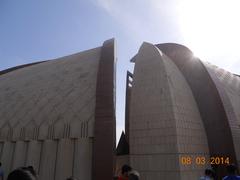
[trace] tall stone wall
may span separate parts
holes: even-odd
[[[231,119],[225,105],[226,103],[229,108],[231,103],[230,103],[222,86],[221,87],[215,77],[211,75],[202,61],[197,58],[193,56],[193,54],[189,49],[184,46],[177,44],[169,43],[164,44],[160,44],[156,45],[159,49],[171,59],[178,68],[186,80],[189,85],[191,89],[199,110],[206,134],[208,143],[210,156],[213,161],[220,158],[225,160],[228,159],[230,163],[233,163],[237,165],[237,154],[238,150],[235,148],[235,144],[231,126]],[[216,178],[221,179],[226,173],[226,163],[222,162],[217,164],[213,162],[212,165],[218,177]]]
[[[229,124],[231,129],[235,151],[238,163],[239,165],[240,163],[240,80],[239,76],[237,76],[223,69],[217,67],[209,63],[204,63],[205,66],[214,82],[215,83],[219,93],[227,115]]]
[[[193,159],[198,156],[202,156],[209,157],[207,140],[204,128],[197,105],[190,88],[187,83],[184,77],[173,62],[155,46],[144,42],[137,55],[132,60],[135,64],[132,87],[131,91],[129,128],[130,146],[130,162],[132,166],[140,171],[141,179],[194,179],[198,178],[208,165],[197,166],[194,162],[190,165],[185,165],[181,163],[181,158],[190,156]]]
[[[104,155],[104,158],[112,162],[108,167],[101,167],[104,172],[101,176],[105,178],[113,175],[114,169],[113,162],[114,164],[115,132],[115,71],[115,59],[114,40],[108,40],[100,47],[68,56],[35,64],[27,65],[2,71],[0,77],[0,159],[6,176],[14,168],[31,165],[36,169],[40,180],[64,180],[71,175],[84,180],[100,179],[99,175],[95,176],[93,165],[97,163],[95,157],[102,152],[94,150],[97,141],[97,149],[101,143],[112,154]],[[100,120],[96,114],[101,109],[101,105],[112,109],[110,118],[105,108],[101,115],[104,118],[108,118],[108,123],[104,127],[111,130],[106,139],[102,141],[101,134],[96,135],[104,122]],[[107,96],[106,101],[99,103],[98,99],[108,93],[112,92],[112,96]],[[99,90],[98,85],[105,81],[105,86],[106,92]],[[109,73],[99,78],[99,72],[107,72]]]

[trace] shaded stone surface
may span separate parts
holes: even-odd
[[[131,60],[135,64],[131,92],[131,96],[128,101],[131,103],[127,112],[130,118],[125,120],[129,122],[129,145],[130,151],[129,156],[130,164],[140,171],[141,179],[197,179],[203,173],[205,168],[210,166],[210,162],[203,165],[197,165],[194,161],[189,165],[183,165],[180,160],[185,157],[190,157],[192,161],[199,157],[205,157],[207,161],[212,157],[229,157],[231,163],[235,163],[239,162],[239,140],[240,136],[239,119],[240,107],[239,90],[240,82],[238,76],[220,70],[215,67],[203,63],[198,59],[194,58],[190,50],[181,45],[168,43],[166,44],[153,45],[148,43],[143,43],[138,52]],[[225,173],[225,165],[212,166],[216,170],[219,180]]]
[[[210,155],[213,157],[229,157],[231,163],[237,164],[236,153],[237,149],[234,148],[234,144],[233,140],[232,131],[230,125],[230,120],[227,116],[226,107],[224,107],[224,103],[226,100],[221,92],[222,87],[219,86],[217,81],[214,81],[213,75],[211,76],[202,62],[198,59],[194,57],[190,50],[183,46],[175,44],[161,44],[156,46],[167,55],[177,66],[187,81],[190,86],[199,109],[204,127],[206,131],[209,149]],[[226,175],[226,170],[225,165],[213,165],[213,167],[217,173],[220,177]]]
[[[15,67],[0,72],[0,142],[1,152],[0,156],[4,171],[6,175],[13,169],[22,166],[32,165],[37,171],[40,180],[63,180],[72,175],[79,179],[91,180],[94,179],[99,179],[99,174],[95,177],[96,171],[94,165],[96,165],[101,153],[105,159],[109,160],[109,164],[101,168],[102,173],[100,176],[104,179],[108,179],[113,176],[114,169],[115,135],[115,55],[114,39],[104,42],[103,46],[82,52],[52,60],[35,63]],[[108,129],[107,136],[102,137],[101,128]],[[100,149],[104,147],[104,152]]]

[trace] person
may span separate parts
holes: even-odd
[[[25,167],[21,167],[18,169],[23,169],[25,171],[29,171],[36,179],[37,175],[37,174],[34,168],[32,167],[34,166],[29,166]]]
[[[33,176],[37,177],[37,174],[33,166],[28,166],[27,169],[31,172]]]
[[[200,180],[209,180],[213,179],[214,174],[212,170],[213,169],[208,169],[208,167],[205,171],[205,176],[200,177]]]
[[[237,167],[233,164],[229,164],[231,165],[228,165],[226,169],[227,169],[227,171],[228,175],[223,178],[223,180],[240,180],[240,176],[237,176],[236,173]]]
[[[128,176],[129,172],[133,169],[131,167],[127,165],[123,165],[121,169],[121,174],[118,178],[118,180],[128,180]]]
[[[26,169],[28,168],[19,168],[14,170],[8,175],[7,180],[36,180],[36,177],[28,170]]]
[[[4,172],[2,168],[2,163],[0,161],[0,180],[4,180]]]
[[[137,171],[133,170],[129,173],[129,180],[139,180],[140,175],[139,174]]]

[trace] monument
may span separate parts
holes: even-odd
[[[127,77],[126,98],[125,135],[123,134],[117,149],[118,154],[117,167],[125,163],[129,164],[140,172],[142,180],[161,179],[176,179],[174,180],[198,179],[207,167],[212,167],[216,172],[219,179],[226,174],[226,165],[230,163],[240,164],[240,77],[208,63],[206,63],[195,57],[189,49],[182,45],[170,43],[154,45],[149,43],[143,43],[138,52],[130,61],[135,64],[133,75],[129,71]]]
[[[34,167],[39,175],[39,180],[64,180],[68,177],[73,176],[79,179],[89,180],[112,179],[115,166],[115,129],[116,124],[115,119],[115,50],[114,40],[105,41],[101,47],[96,48],[79,53],[52,60],[15,67],[0,72],[0,156],[3,168],[6,176],[12,170],[19,167],[30,165]]]

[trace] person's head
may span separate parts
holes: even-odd
[[[36,178],[32,175],[30,171],[22,169],[23,168],[18,168],[20,169],[16,169],[14,170],[8,175],[7,180],[36,180]]]
[[[0,166],[1,168],[2,164],[0,161]]]
[[[211,177],[213,177],[213,171],[210,169],[206,169],[205,171],[205,175]]]
[[[26,167],[21,167],[18,169],[22,169],[22,170],[30,172],[32,176],[33,175],[35,177],[37,177],[37,174],[33,167],[34,166],[28,166]]]
[[[128,177],[128,173],[133,169],[131,167],[127,165],[123,165],[122,168],[121,172],[124,177]]]
[[[129,180],[139,180],[139,177],[137,175],[131,174],[129,176]]]
[[[228,174],[235,174],[235,173],[237,169],[235,165],[233,164],[229,164],[226,169],[227,169]]]
[[[36,178],[37,174],[33,166],[28,166],[27,169],[28,170],[32,173],[32,176],[33,174]]]
[[[133,170],[130,172],[129,173],[129,180],[139,180],[140,175],[139,174],[137,171]]]

